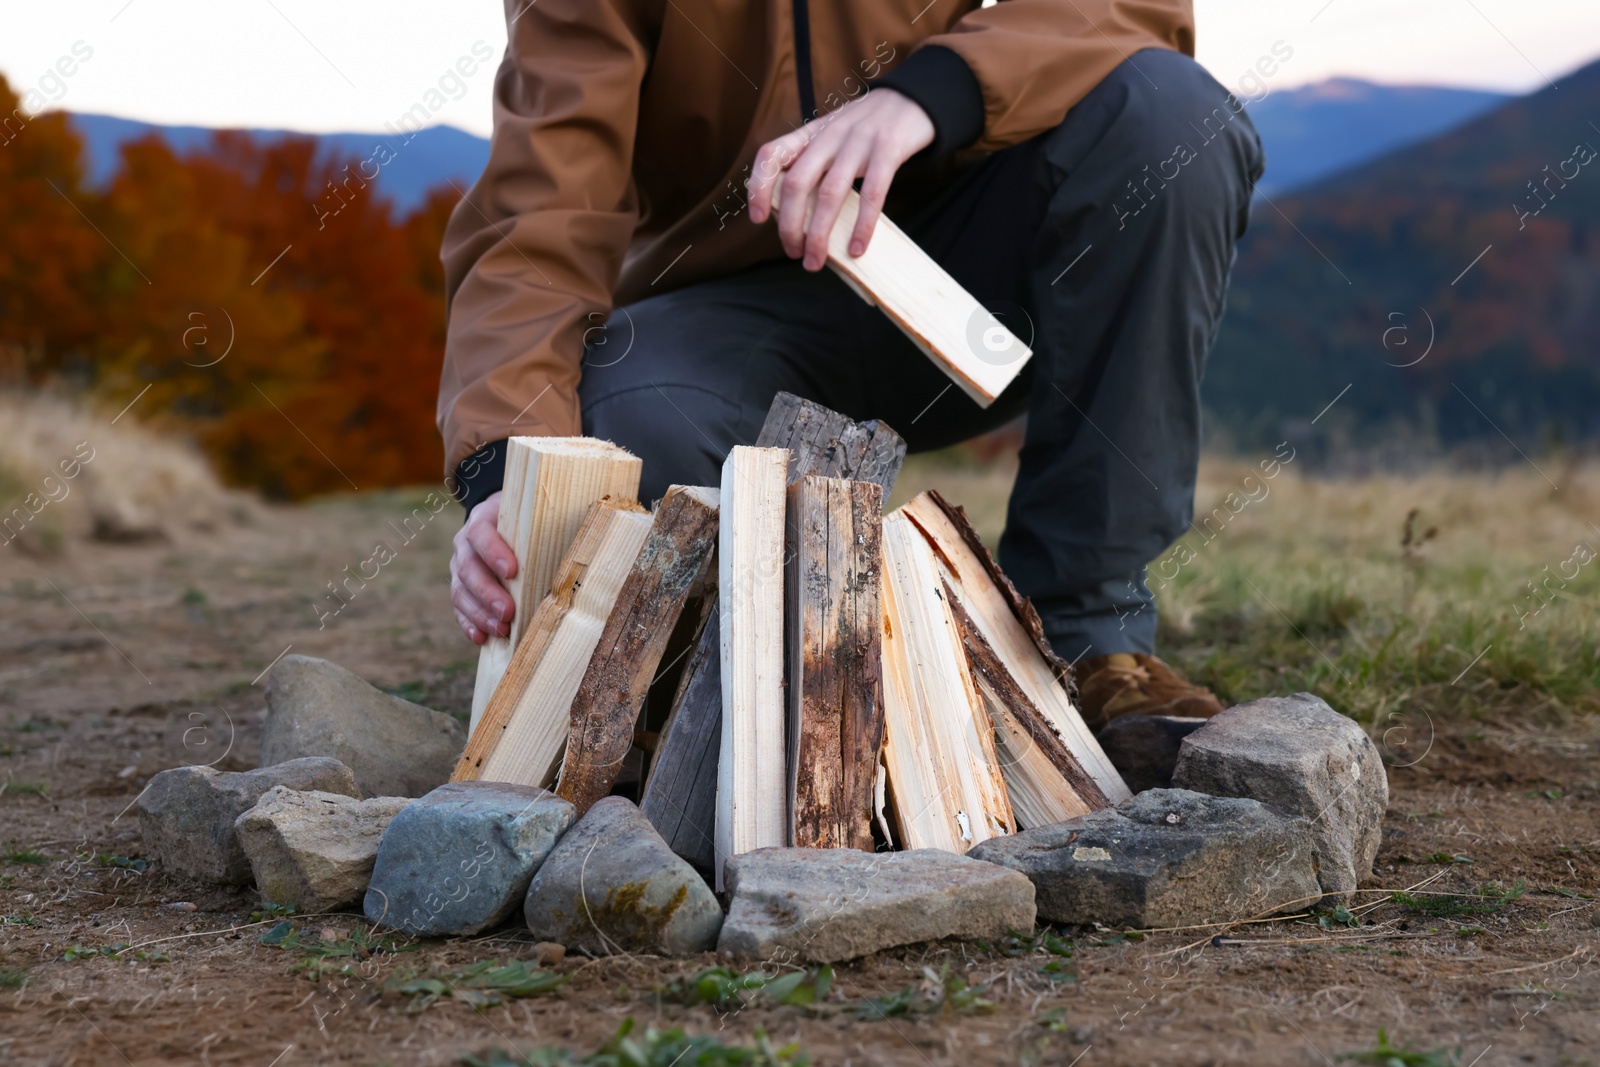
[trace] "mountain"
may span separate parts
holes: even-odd
[[[1400,147],[1438,135],[1512,99],[1496,92],[1424,86],[1389,86],[1341,76],[1295,89],[1274,92],[1248,107],[1266,149],[1268,169],[1259,189],[1271,197],[1368,161]]]
[[[428,189],[450,180],[464,190],[479,176],[488,159],[488,141],[453,127],[436,125],[419,131],[408,141],[404,134],[370,133],[297,134],[282,130],[247,130],[258,139],[270,141],[289,136],[313,136],[319,141],[319,158],[340,157],[353,160],[368,160],[379,143],[387,144],[394,158],[382,166],[374,185],[403,215],[421,203]],[[74,113],[71,121],[86,143],[89,183],[99,185],[108,181],[118,166],[120,145],[153,132],[159,134],[178,153],[203,146],[213,131],[204,127],[158,125],[105,115]]]
[[[1600,98],[1599,61],[1534,94],[1509,102],[1443,135],[1322,180],[1255,209],[1250,230],[1240,247],[1230,302],[1204,389],[1213,432],[1251,446],[1313,432],[1364,442],[1398,434],[1446,446],[1508,438],[1528,452],[1554,440],[1600,440]]]

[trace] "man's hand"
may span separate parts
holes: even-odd
[[[905,161],[934,140],[935,128],[924,109],[907,97],[888,89],[872,91],[831,113],[761,147],[751,168],[749,208],[752,221],[762,223],[770,216],[774,188],[782,181],[778,228],[785,252],[792,258],[802,258],[806,271],[818,271],[826,262],[828,239],[844,201],[856,178],[863,178],[860,212],[849,243],[849,255],[858,257],[865,252],[895,173]],[[816,204],[808,224],[805,212],[815,190]]]
[[[516,575],[517,563],[514,553],[498,533],[497,524],[501,493],[497,491],[473,508],[466,523],[454,538],[454,549],[450,563],[452,600],[458,623],[469,640],[481,646],[491,634],[509,637],[509,625],[515,609],[511,596],[501,581]]]

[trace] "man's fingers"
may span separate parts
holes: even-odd
[[[473,551],[501,578],[509,578],[516,573],[517,561],[510,547],[499,534],[495,521],[480,519],[476,511],[462,531]]]
[[[874,155],[868,164],[860,193],[860,202],[858,216],[849,241],[849,254],[853,257],[859,257],[865,253],[879,219],[894,175],[899,165],[892,157],[879,153]]]
[[[453,579],[452,598],[456,606],[487,631],[504,636],[509,632],[508,624],[514,612],[514,606],[509,594],[479,558],[470,551],[458,551],[452,562]]]
[[[486,635],[478,628],[472,624],[460,610],[456,609],[454,613],[460,627],[467,638],[475,644],[483,644],[487,639]]]
[[[864,143],[862,138],[855,138],[844,146],[819,184],[815,207],[806,230],[804,254],[804,268],[813,271],[820,270],[826,263],[830,236],[846,198],[871,149],[870,142]]]
[[[813,131],[802,129],[767,143],[759,151],[751,167],[751,176],[747,184],[750,194],[748,203],[751,220],[757,223],[765,222],[770,215],[774,191],[784,178],[785,172],[805,149]]]

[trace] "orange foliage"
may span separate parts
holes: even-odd
[[[433,422],[444,333],[443,279],[437,256],[443,226],[456,194],[438,190],[415,213],[396,221],[374,186],[345,185],[337,215],[329,186],[351,160],[318,160],[310,137],[261,143],[239,132],[218,132],[204,151],[178,157],[156,136],[124,146],[120,170],[103,194],[81,187],[77,138],[61,115],[35,117],[0,148],[0,346],[30,381],[61,380],[86,386],[120,402],[150,385],[136,412],[141,419],[166,421],[198,439],[227,480],[285,498],[437,480],[443,463]],[[0,78],[0,115],[16,108],[16,96]]]

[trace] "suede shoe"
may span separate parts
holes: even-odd
[[[1084,661],[1078,670],[1081,715],[1092,731],[1098,732],[1114,719],[1126,715],[1158,715],[1209,718],[1224,710],[1218,698],[1208,690],[1192,683],[1155,656],[1141,653],[1115,653]]]

